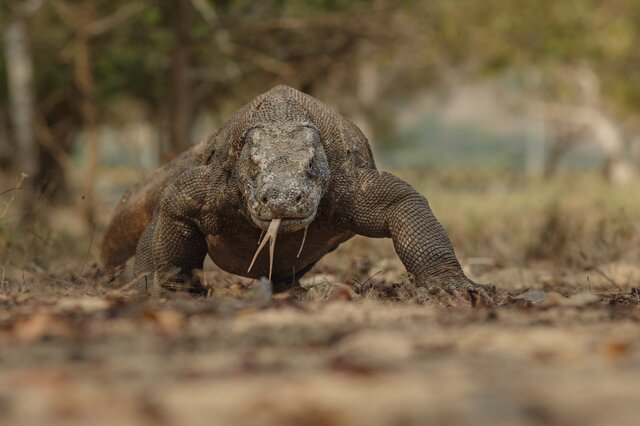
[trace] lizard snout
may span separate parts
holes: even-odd
[[[294,185],[288,185],[280,187],[277,185],[265,185],[257,195],[257,199],[262,211],[269,212],[272,218],[299,218],[309,216],[306,200],[306,194],[304,190],[298,186]]]

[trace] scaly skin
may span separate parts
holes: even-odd
[[[277,289],[284,289],[312,267],[321,257],[356,234],[377,238],[392,238],[397,254],[417,283],[435,291],[442,290],[452,294],[475,294],[490,303],[493,287],[476,284],[464,275],[445,231],[431,211],[427,200],[401,179],[377,169],[367,140],[356,126],[317,100],[287,86],[279,86],[251,101],[208,139],[127,193],[119,205],[106,233],[102,252],[103,262],[108,265],[120,264],[133,254],[132,246],[136,243],[136,274],[152,274],[157,288],[198,293],[203,291],[192,270],[200,269],[207,253],[220,268],[232,273],[255,278],[269,275],[269,258],[266,252],[260,254],[251,270],[247,272],[261,234],[275,217],[283,219],[275,247],[273,281]],[[308,232],[301,254],[296,258],[306,225]]]

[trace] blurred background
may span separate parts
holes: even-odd
[[[0,0],[0,425],[128,424],[179,425],[189,424],[310,425],[637,425],[640,394],[640,0]],[[465,273],[476,282],[496,285],[496,308],[433,296],[410,283],[389,239],[354,238],[323,258],[300,282],[306,290],[272,296],[266,287],[224,272],[207,260],[200,278],[209,291],[208,298],[146,298],[151,287],[125,273],[102,270],[97,263],[101,238],[115,204],[127,188],[213,131],[245,103],[278,84],[287,84],[318,98],[356,123],[371,141],[378,165],[402,177],[428,198],[431,207],[448,232]]]
[[[60,241],[80,241],[81,252],[95,253],[97,239],[115,202],[128,186],[218,128],[240,105],[281,82],[315,96],[353,120],[371,140],[380,166],[395,171],[426,193],[463,254],[522,260],[534,253],[556,255],[584,229],[592,229],[611,215],[624,216],[622,231],[609,237],[635,242],[637,219],[628,213],[637,193],[636,177],[640,160],[640,2],[633,0],[456,0],[406,1],[290,0],[3,0],[0,9],[2,52],[0,58],[0,226],[4,246],[37,257],[32,247],[69,247]],[[613,257],[628,256],[631,245],[623,245]],[[595,213],[592,226],[575,225]]]

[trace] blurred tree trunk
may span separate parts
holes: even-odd
[[[551,146],[547,154],[547,161],[546,177],[553,176],[562,157],[574,146],[587,141],[592,141],[599,146],[605,159],[602,169],[603,175],[610,181],[614,183],[621,183],[629,180],[632,172],[625,158],[625,143],[619,124],[600,109],[588,106],[578,106],[549,103],[544,107],[547,113],[546,120],[553,136],[550,142]]]
[[[175,41],[171,62],[171,101],[169,125],[170,129],[170,142],[172,154],[177,154],[189,148],[191,144],[192,109],[191,100],[191,84],[189,74],[189,70],[191,58],[191,42],[189,34],[190,24],[190,0],[170,0],[171,5],[170,10],[172,17],[172,25]]]
[[[86,157],[84,186],[82,190],[83,196],[82,210],[85,220],[91,227],[94,219],[94,190],[99,160],[99,151],[96,118],[95,82],[92,69],[91,48],[91,32],[90,27],[95,18],[95,0],[85,0],[83,5],[79,7],[76,23],[76,42],[74,55],[74,77],[80,93],[80,106],[85,136],[85,147]]]
[[[636,167],[640,167],[640,136],[634,136],[631,141],[630,144],[630,149],[631,155]]]
[[[559,169],[560,163],[562,159],[578,141],[581,136],[565,123],[549,123],[549,147],[546,153],[544,164],[544,173],[543,175],[545,179],[550,179],[556,175]]]
[[[34,121],[33,69],[26,27],[26,14],[19,10],[9,18],[9,22],[4,34],[4,49],[7,66],[10,111],[13,134],[13,139],[17,146],[17,160],[13,163],[18,165],[16,172],[24,172],[30,177],[30,190],[26,191],[22,197],[23,203],[22,207],[24,212],[31,212],[35,198],[33,179],[37,174],[39,166],[38,162],[39,154],[33,131]]]
[[[85,150],[85,174],[81,189],[81,200],[80,207],[87,225],[92,228],[94,223],[95,213],[95,187],[100,160],[97,124],[97,108],[96,89],[92,56],[92,39],[105,33],[124,22],[147,7],[144,2],[130,1],[115,9],[109,16],[96,16],[96,0],[71,1],[63,0],[48,0],[55,12],[72,33],[72,42],[73,82],[80,95],[78,100],[81,124],[84,134]],[[57,161],[61,163],[67,158],[64,151],[56,147],[56,135],[49,130],[45,121],[41,121],[39,129],[43,143],[47,144],[51,154],[55,156]],[[64,133],[69,131],[63,127],[58,132]]]
[[[571,82],[579,89],[580,97],[572,102],[560,101],[556,102],[550,101],[532,102],[532,110],[541,116],[549,136],[549,147],[546,153],[544,175],[548,179],[555,174],[562,159],[573,147],[585,143],[592,142],[599,146],[604,158],[602,173],[605,178],[614,183],[622,183],[627,181],[632,177],[633,171],[625,157],[625,142],[621,123],[607,112],[607,106],[602,97],[599,78],[590,68],[586,67],[570,68]]]
[[[14,163],[13,159],[16,155],[11,137],[10,137],[8,125],[8,118],[9,112],[7,107],[0,105],[0,173],[9,172]]]

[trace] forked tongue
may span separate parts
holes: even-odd
[[[266,245],[267,242],[269,242],[269,280],[271,281],[272,274],[275,245],[278,231],[282,221],[281,217],[280,218],[272,219],[262,241],[259,244],[259,246],[255,253],[247,272],[250,272],[259,254]]]
[[[302,242],[296,257],[299,258],[305,243],[307,235],[308,227],[308,226],[304,228],[304,232]]]

